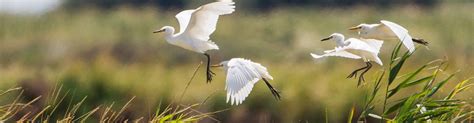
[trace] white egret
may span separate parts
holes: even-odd
[[[413,38],[409,35],[408,30],[401,26],[395,23],[389,21],[383,20],[381,20],[380,23],[374,24],[367,24],[363,23],[357,26],[353,27],[352,27],[348,30],[357,30],[360,37],[363,38],[368,39],[387,40],[396,39],[400,40],[403,44],[410,52],[410,53],[414,52],[415,48],[413,42],[415,42],[424,45],[428,45],[428,42],[424,41],[424,39],[417,38]]]
[[[207,73],[206,71],[207,78],[207,82],[212,81],[212,77],[214,73],[210,70],[210,55],[206,53],[206,51],[215,49],[216,50],[220,49],[215,43],[211,41],[209,36],[216,30],[216,26],[219,16],[222,15],[230,14],[235,11],[234,2],[230,1],[219,1],[200,6],[199,8],[191,10],[185,10],[179,13],[175,16],[179,22],[180,28],[180,32],[174,34],[175,30],[172,26],[165,26],[158,30],[154,31],[154,33],[164,32],[165,36],[165,40],[169,43],[185,49],[204,54],[207,58]]]
[[[249,60],[241,58],[233,58],[228,61],[224,61],[217,65],[213,65],[213,67],[223,67],[227,74],[226,79],[226,84],[225,88],[227,91],[227,97],[226,102],[230,101],[231,105],[235,104],[238,105],[242,103],[250,93],[255,83],[262,79],[268,87],[273,95],[278,100],[280,99],[280,95],[278,91],[268,82],[269,79],[273,81],[273,77],[270,75],[265,67],[258,63],[253,62]]]
[[[363,59],[367,66],[357,69],[350,74],[347,78],[357,77],[357,72],[364,70],[360,75],[359,78],[358,84],[359,86],[361,81],[365,81],[364,76],[365,73],[372,68],[372,64],[369,62],[371,61],[375,62],[380,65],[384,65],[378,56],[379,51],[383,43],[383,41],[381,41],[373,39],[362,39],[350,38],[344,41],[344,39],[345,39],[343,35],[339,33],[333,33],[332,35],[327,38],[322,39],[321,41],[324,41],[332,39],[332,40],[336,41],[337,45],[335,48],[336,49],[324,51],[325,54],[321,55],[319,55],[311,53],[311,56],[315,59],[317,59],[330,56],[335,56],[356,59]]]

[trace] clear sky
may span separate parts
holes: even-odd
[[[61,2],[61,0],[0,0],[0,13],[18,14],[21,15],[35,15],[44,13],[49,11],[59,6]]]

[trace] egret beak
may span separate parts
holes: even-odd
[[[325,41],[329,40],[333,38],[331,35],[330,37],[329,37],[322,39],[321,40],[321,41]]]
[[[214,65],[209,66],[211,67],[223,67],[223,65],[221,64],[218,64]]]
[[[159,30],[156,30],[152,32],[154,33],[158,33],[166,31],[163,29]]]
[[[355,26],[357,27],[352,27],[348,29],[350,30],[357,30],[361,29],[361,26]]]

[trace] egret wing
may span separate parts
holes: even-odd
[[[383,43],[383,41],[372,39],[360,39],[350,38],[351,44],[345,48],[350,50],[354,49],[367,52],[363,54],[369,53],[371,56],[372,54],[371,58],[369,57],[370,60],[375,62],[381,65],[384,65],[378,56],[379,51]]]
[[[348,58],[356,59],[360,59],[361,57],[351,53],[344,50],[334,50],[333,52],[329,52],[322,55],[319,55],[311,53],[311,56],[316,59],[317,59],[330,56],[334,56]]]
[[[377,54],[379,53],[381,48],[383,44],[383,41],[374,39],[359,39],[362,41],[366,43],[370,46],[375,50]]]
[[[179,33],[185,32],[184,31],[187,27],[191,18],[192,14],[195,10],[185,10],[183,11],[182,11],[175,16],[177,18],[180,28]]]
[[[258,63],[252,62],[249,60],[247,61],[250,62],[250,63],[255,69],[259,74],[260,76],[261,74],[262,78],[267,78],[273,80],[273,78],[268,72],[267,68]]]
[[[336,50],[334,48],[333,50],[328,50],[322,52],[326,53],[335,52]]]
[[[346,41],[352,42],[347,46],[342,48],[354,50],[358,50],[370,52],[378,54],[376,53],[380,52],[370,44],[362,40],[354,38],[350,38]],[[377,43],[376,45],[378,45]]]
[[[407,30],[403,27],[395,23],[389,21],[383,20],[382,19],[381,23],[388,27],[399,39],[403,43],[405,47],[407,47],[410,52],[414,52],[415,48],[414,44],[412,40],[412,37],[409,35],[408,30]]]
[[[215,31],[217,22],[220,15],[223,15],[232,13],[235,9],[234,2],[214,2],[202,6],[197,9],[193,12],[192,13],[188,26],[186,28],[185,34],[190,37],[195,38],[202,41],[207,41],[209,40],[209,36]]]
[[[229,102],[230,100],[231,105],[236,104],[236,105],[241,104],[250,93],[255,83],[258,82],[261,77],[257,70],[250,61],[243,59],[237,58],[239,59],[234,59],[230,60],[227,64],[228,68],[227,69],[226,86],[227,94],[227,100],[225,101]]]

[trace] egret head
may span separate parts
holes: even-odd
[[[340,40],[344,40],[344,35],[343,35],[339,33],[334,33],[332,34],[328,37],[320,40],[322,41],[326,41],[332,39],[336,41]]]
[[[369,28],[370,25],[368,24],[363,23],[361,24],[360,24],[357,26],[349,28],[349,30],[356,30],[354,31],[364,30],[368,28]]]
[[[170,26],[165,26],[161,28],[161,29],[153,31],[153,33],[159,33],[163,32],[167,34],[171,34],[174,33],[174,28]]]

